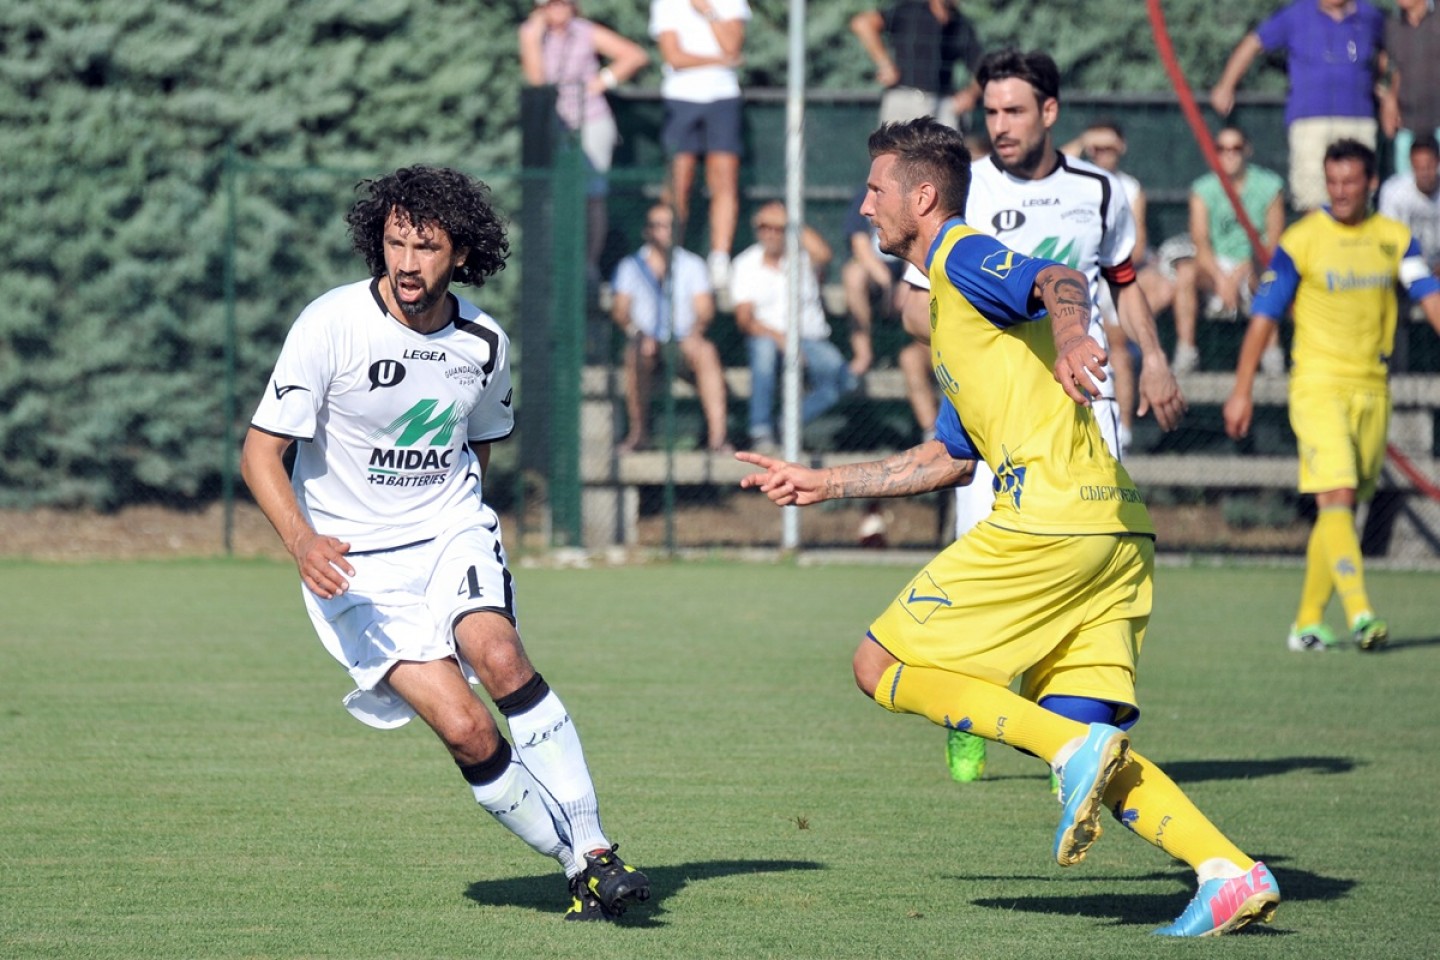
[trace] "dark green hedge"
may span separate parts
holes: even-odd
[[[305,302],[329,286],[360,275],[338,221],[357,178],[418,161],[451,164],[485,176],[517,167],[518,63],[513,32],[529,1],[295,0],[0,0],[0,214],[7,260],[0,288],[0,507],[52,504],[109,508],[140,500],[195,504],[216,497],[223,463],[225,306],[223,281],[228,222],[222,172],[227,142],[250,167],[238,180],[239,421],[245,420],[285,329]],[[1076,90],[1166,90],[1152,52],[1142,4],[1120,0],[1105,4],[1049,1],[986,6],[965,2],[987,41],[1047,48],[1055,54]],[[846,26],[859,2],[809,3],[810,84],[851,90],[869,85],[870,65]],[[1227,24],[1253,22],[1255,5],[1234,0],[1167,3],[1181,53],[1196,76],[1214,76],[1237,35]],[[785,85],[787,0],[756,0],[745,79],[753,85]],[[585,12],[644,42],[647,4],[635,0],[584,0]],[[511,304],[517,279],[512,268],[486,296]],[[501,176],[496,184],[503,205],[516,203],[514,181]],[[1272,70],[1246,86],[1275,88],[1278,75]],[[651,68],[639,83],[655,87],[659,70]]]

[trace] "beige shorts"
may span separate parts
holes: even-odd
[[[1324,156],[1329,145],[1340,139],[1355,139],[1374,149],[1376,145],[1377,125],[1373,119],[1349,117],[1312,117],[1293,121],[1288,129],[1290,202],[1293,208],[1303,211],[1315,210],[1329,202],[1325,187]]]

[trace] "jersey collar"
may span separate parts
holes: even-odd
[[[927,251],[925,259],[925,267],[927,274],[931,263],[937,250],[948,232],[955,226],[967,226],[966,222],[963,217],[955,216],[943,222],[936,234],[935,238]]]

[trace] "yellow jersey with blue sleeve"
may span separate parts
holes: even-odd
[[[1414,300],[1440,289],[1417,244],[1405,224],[1375,213],[1356,225],[1341,224],[1326,208],[1310,213],[1285,231],[1253,301],[1252,312],[1279,322],[1293,303],[1292,379],[1322,379],[1364,385],[1384,384],[1395,338],[1398,310],[1395,286],[1402,283]]]
[[[954,217],[943,225],[927,255],[931,291],[931,348],[934,373],[972,446],[995,474],[996,504],[987,522],[1015,531],[1046,535],[1154,533],[1153,525],[1134,482],[1110,452],[1089,408],[1073,402],[1052,377],[1056,354],[1048,313],[1029,305],[1037,274],[1055,261],[1026,257]]]

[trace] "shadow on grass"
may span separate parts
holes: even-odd
[[[1383,654],[1404,653],[1426,647],[1440,646],[1440,635],[1430,637],[1402,638],[1391,638],[1385,646],[1373,652]]]
[[[732,875],[825,869],[819,862],[801,860],[727,860],[689,863],[670,866],[648,864],[641,867],[651,882],[652,897],[647,903],[630,909],[620,921],[627,927],[658,925],[654,915],[663,912],[662,902],[691,883]],[[466,889],[465,896],[480,905],[521,907],[547,913],[561,914],[570,904],[564,876],[558,872],[541,875],[472,882]]]
[[[1109,921],[1116,926],[1140,925],[1158,927],[1169,923],[1183,912],[1194,892],[1193,875],[1171,871],[1157,871],[1146,875],[1086,881],[1086,885],[1111,884],[1116,888],[1103,893],[1044,896],[996,897],[979,898],[971,901],[975,906],[1005,910],[1071,916],[1085,916]],[[1354,880],[1330,877],[1299,869],[1280,869],[1275,865],[1287,859],[1262,857],[1275,876],[1284,897],[1278,914],[1283,929],[1273,929],[1256,923],[1244,931],[1274,936],[1290,934],[1283,927],[1285,902],[1339,900],[1357,884]],[[988,884],[1048,882],[1074,884],[1074,879],[1051,876],[953,876],[949,878],[962,882],[983,882]],[[1176,880],[1182,890],[1170,894],[1124,893],[1124,885],[1153,883]]]
[[[1342,757],[1302,756],[1258,759],[1171,761],[1158,764],[1177,783],[1190,783],[1219,780],[1242,780],[1281,775],[1298,771],[1306,771],[1324,774],[1340,774],[1352,772],[1359,764],[1355,759]]]
[[[1351,772],[1362,765],[1361,761],[1344,757],[1302,756],[1259,759],[1170,761],[1157,764],[1175,781],[1189,783],[1220,780],[1242,780],[1281,775],[1298,771],[1306,771],[1324,774],[1342,774]],[[1043,783],[1046,779],[1045,766],[1037,764],[1035,772],[1025,772],[987,775],[982,782],[989,783],[1013,780],[1035,780]]]

